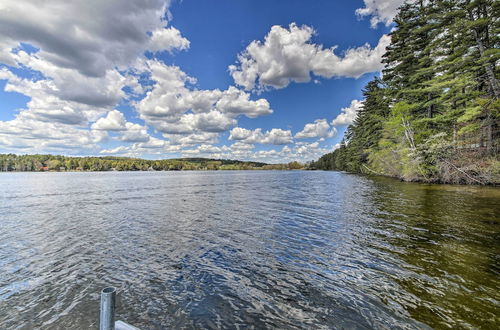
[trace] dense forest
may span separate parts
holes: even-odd
[[[348,127],[339,149],[323,156],[313,164],[313,168],[385,175],[400,178],[407,181],[484,184],[500,183],[499,141],[500,137],[499,120],[500,92],[498,62],[500,58],[500,1],[490,0],[422,0],[402,5],[395,20],[396,27],[391,34],[392,42],[384,56],[385,68],[381,77],[368,83],[364,90],[364,105],[353,124]]]
[[[0,154],[0,172],[17,171],[149,171],[192,170],[277,170],[302,169],[303,165],[297,162],[293,162],[286,164],[268,164],[259,162],[255,162],[232,160],[222,160],[199,158],[189,158],[154,160],[148,160],[136,158],[118,157],[71,157],[56,155],[28,155]]]

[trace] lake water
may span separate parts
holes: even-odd
[[[98,327],[99,291],[106,286],[118,287],[117,317],[143,329],[182,328],[370,329],[462,328],[499,328],[500,321],[500,188],[412,184],[384,178],[372,178],[335,172],[277,171],[215,172],[111,172],[89,173],[0,173],[0,329],[85,329]]]

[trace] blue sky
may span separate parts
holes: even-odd
[[[194,0],[173,1],[155,0],[124,4],[119,1],[107,1],[97,5],[82,1],[69,2],[56,0],[44,2],[6,0],[0,15],[0,146],[0,153],[46,153],[72,155],[129,156],[149,158],[206,157],[280,162],[313,160],[337,147],[347,126],[362,105],[362,88],[382,70],[381,57],[390,40],[387,34],[392,27],[391,21],[403,0],[352,0],[334,1],[278,0],[274,1]]]

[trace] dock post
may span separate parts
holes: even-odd
[[[101,291],[100,314],[100,330],[115,330],[115,311],[116,289],[113,287],[107,287]]]

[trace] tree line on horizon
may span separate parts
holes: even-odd
[[[0,154],[0,172],[59,171],[169,171],[192,170],[281,170],[304,169],[306,166],[298,162],[292,162],[284,164],[270,164],[259,162],[218,159],[194,158],[167,159],[159,160],[149,160],[137,158],[119,157],[71,157],[67,156],[42,154],[32,155]]]
[[[376,78],[367,84],[363,92],[364,103],[355,120],[347,129],[339,149],[325,155],[311,165],[314,169],[337,170],[369,174],[377,174],[395,177],[408,181],[481,184],[500,183],[500,164],[499,160],[500,140],[500,92],[498,62],[500,58],[500,1],[488,0],[421,0],[402,5],[395,19],[396,28],[390,33],[392,41],[383,58],[385,68],[381,78]]]

